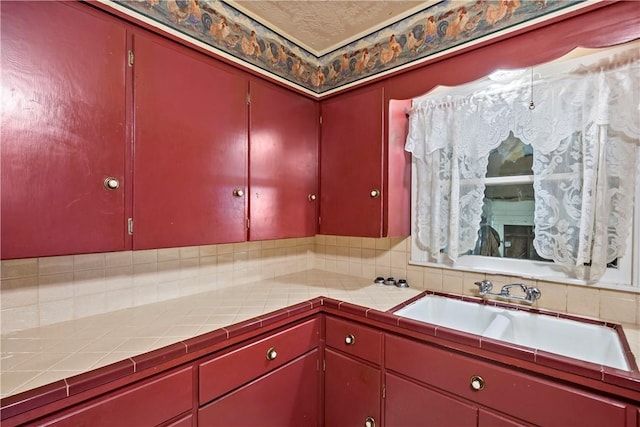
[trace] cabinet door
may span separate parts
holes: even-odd
[[[199,410],[198,421],[199,425],[215,427],[238,427],[243,426],[250,427],[259,426],[288,427],[317,426],[319,421],[319,401],[318,390],[319,384],[318,351],[315,350],[298,359],[215,401]]]
[[[386,391],[385,398],[385,427],[456,426],[475,426],[477,422],[478,412],[477,408],[406,380],[391,374],[385,374]]]
[[[381,237],[382,233],[383,163],[383,89],[378,86],[330,99],[322,103],[321,154],[321,183],[320,234],[372,237]]]
[[[134,36],[135,61],[134,68],[135,135],[134,148],[134,249],[169,247],[244,241],[246,237],[246,206],[244,194],[233,194],[236,188],[246,194],[247,156],[247,112],[246,95],[249,82],[239,73],[214,63],[210,58],[155,36],[140,33]]]
[[[250,181],[249,185],[250,199],[250,240],[260,240],[312,236],[316,234],[317,222],[317,206],[318,118],[318,102],[267,83],[252,81],[250,87],[251,100],[250,105]]]
[[[325,349],[325,390],[324,394],[325,410],[325,427],[364,426],[367,418],[372,418],[376,423],[380,423],[381,405],[381,374],[380,370],[330,350]]]
[[[123,250],[127,248],[125,220],[125,121],[126,32],[123,26],[107,16],[101,16],[84,7],[56,2],[1,2],[2,80],[1,209],[2,259]],[[116,178],[120,185],[117,189],[107,190],[104,185],[106,177]]]

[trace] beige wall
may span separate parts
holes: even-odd
[[[544,295],[535,305],[540,308],[589,316],[622,323],[640,324],[640,294],[541,281],[522,280],[518,278],[409,265],[410,239],[383,238],[379,239],[319,235],[314,238],[305,238],[139,251],[134,251],[2,261],[0,287],[1,333],[6,333],[170,299],[276,277],[313,268],[361,277],[373,280],[376,276],[406,278],[413,289],[425,289],[475,296],[476,288],[472,282],[486,278],[498,285],[518,281],[539,287]]]

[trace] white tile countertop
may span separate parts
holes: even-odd
[[[320,296],[324,296],[367,307],[385,311],[421,293],[423,289],[403,288],[374,284],[372,280],[317,270],[309,270],[271,279],[146,305],[4,335],[1,340],[0,379],[2,398],[85,372],[267,313]],[[640,353],[640,328],[636,325],[623,325],[625,334],[637,361]]]
[[[271,279],[117,311],[3,335],[1,340],[0,379],[2,398],[94,369],[270,312],[320,296],[327,297],[385,311],[420,293],[421,289],[377,285],[371,280],[317,270],[309,270]]]

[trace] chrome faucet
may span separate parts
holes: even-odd
[[[474,283],[479,287],[479,295],[483,297],[490,295],[503,299],[531,304],[541,298],[541,291],[536,287],[529,287],[523,284],[507,284],[502,287],[499,293],[495,293],[491,292],[493,285],[489,280],[482,280]],[[515,287],[521,289],[524,294],[524,296],[511,295],[510,289]]]
[[[509,290],[514,287],[520,287],[521,291],[526,294],[527,290],[528,289],[526,285],[522,284],[507,284],[509,285],[504,285],[501,289],[500,295],[505,296],[511,296]]]

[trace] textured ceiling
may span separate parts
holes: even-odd
[[[358,38],[399,20],[433,4],[438,1],[329,1],[308,0],[300,1],[261,1],[228,1],[228,3],[317,56],[321,56]]]

